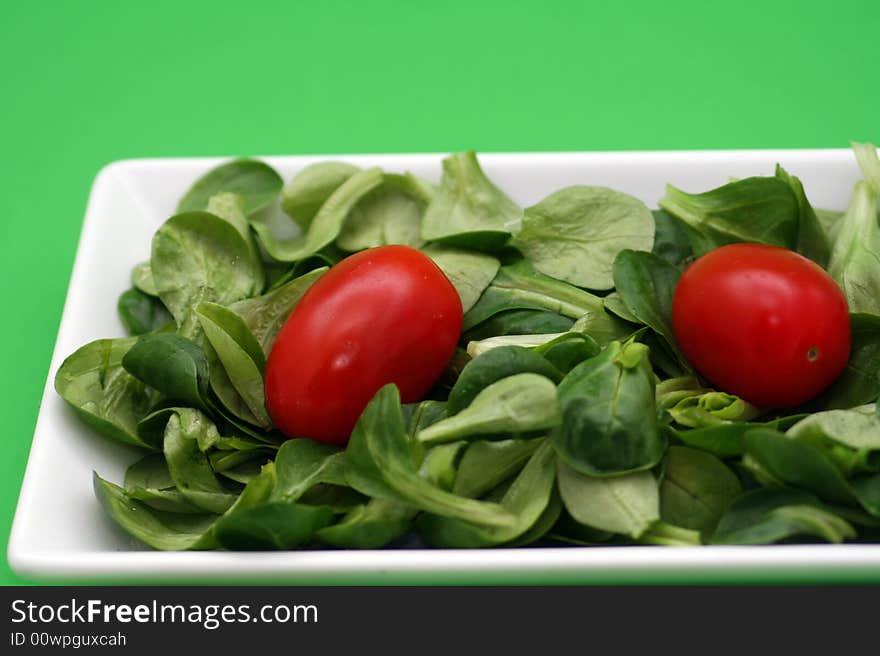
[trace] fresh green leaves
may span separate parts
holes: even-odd
[[[557,382],[562,379],[560,373],[544,357],[530,349],[513,346],[503,346],[490,350],[467,364],[459,376],[448,397],[447,409],[449,413],[454,415],[469,406],[477,395],[490,385],[506,377],[529,372],[543,376]]]
[[[124,491],[132,498],[143,502],[156,510],[181,513],[202,514],[204,511],[187,501],[184,495],[180,493],[170,473],[168,465],[163,453],[150,453],[131,465],[126,471],[124,481]]]
[[[660,513],[663,520],[673,525],[699,531],[706,536],[711,534],[729,505],[743,492],[737,476],[715,456],[696,449],[678,446],[670,446],[667,453],[660,490]]]
[[[359,168],[343,162],[327,161],[314,163],[301,170],[283,189],[281,202],[284,212],[293,219],[302,230],[307,230],[314,217],[333,192],[357,172]]]
[[[561,459],[576,471],[593,476],[607,476],[648,469],[660,462],[666,443],[657,423],[654,380],[648,357],[648,349],[642,344],[630,341],[623,344],[614,341],[600,354],[580,364],[568,374],[558,388],[563,423],[551,432],[551,438]]]
[[[283,503],[265,503],[222,517],[213,528],[218,542],[227,549],[238,550],[292,549],[305,545],[318,530],[330,524],[333,518],[333,511],[328,507]]]
[[[239,395],[258,424],[263,427],[271,427],[271,420],[266,409],[263,376],[265,361],[263,349],[241,317],[231,310],[215,303],[203,302],[196,307],[196,315],[204,333],[222,365],[231,384]]]
[[[522,219],[522,211],[509,197],[489,180],[480,166],[475,153],[466,152],[453,155],[443,160],[443,177],[440,185],[422,220],[421,237],[426,241],[436,241],[450,246],[463,247],[481,251],[491,251],[499,249],[519,227]]]
[[[187,408],[182,408],[169,415],[164,434],[164,454],[171,477],[183,497],[194,506],[206,512],[221,514],[230,508],[236,501],[236,495],[223,487],[213,470],[204,449],[205,442],[219,437],[214,426],[201,412]]]
[[[692,428],[701,428],[731,423],[737,421],[741,422],[748,421],[755,417],[758,412],[755,407],[736,396],[722,392],[708,391],[701,391],[682,398],[666,410],[674,421],[680,425]]]
[[[461,299],[463,312],[470,310],[496,276],[500,265],[499,261],[491,255],[467,250],[431,245],[423,251],[433,260],[449,279],[455,287]]]
[[[553,428],[558,424],[559,416],[555,386],[549,378],[532,373],[524,373],[506,377],[491,384],[477,394],[468,406],[457,414],[440,421],[419,432],[416,438],[424,444],[435,444],[453,441],[479,435],[506,434],[516,435]]]
[[[777,163],[776,172],[776,177],[788,184],[796,199],[798,211],[798,228],[796,244],[796,250],[821,266],[827,266],[831,248],[831,243],[815,211],[809,203],[800,179],[791,175]]]
[[[406,534],[409,530],[416,511],[409,506],[381,498],[375,498],[349,511],[338,523],[323,528],[316,533],[316,538],[321,542],[332,546],[348,548],[374,549],[383,547]]]
[[[531,334],[559,334],[567,331],[572,327],[574,320],[556,313],[547,311],[526,309],[516,309],[498,312],[488,319],[463,333],[463,341],[481,340],[497,336]]]
[[[830,502],[850,504],[856,500],[854,494],[841,471],[817,448],[811,444],[790,438],[776,431],[760,427],[745,434],[745,448],[747,454],[757,466],[756,472],[758,476],[769,476],[770,482],[780,483],[807,490]]]
[[[134,498],[123,489],[104,480],[94,473],[93,482],[96,495],[107,514],[124,530],[141,542],[160,550],[210,549],[221,546],[215,533],[215,526],[219,517],[213,514],[186,514],[159,511]],[[274,484],[274,472],[270,466],[248,484],[237,498],[233,506],[226,511],[225,516],[244,511],[265,502]]]
[[[335,242],[345,251],[356,251],[391,244],[399,244],[415,247],[421,246],[420,226],[424,209],[433,195],[433,189],[410,174],[403,175],[385,174],[383,183],[363,197],[351,210]]]
[[[136,289],[150,296],[158,296],[151,270],[150,261],[138,263],[132,270],[131,277],[132,286]]]
[[[124,530],[135,538],[158,550],[182,550],[196,548],[210,548],[216,544],[209,535],[212,526],[216,520],[216,516],[208,514],[188,514],[159,511],[127,494],[125,490],[105,480],[94,474],[94,491],[106,514],[111,518]]]
[[[660,518],[659,494],[656,481],[650,472],[642,471],[614,477],[595,477],[578,471],[561,461],[558,468],[560,492],[567,511],[578,522],[592,528],[639,538]]]
[[[600,345],[629,334],[631,330],[627,324],[606,311],[601,298],[574,286],[539,273],[524,260],[500,268],[491,284],[464,317],[463,330],[467,330],[502,312],[517,309],[542,310],[578,320],[578,329],[591,335]]]
[[[279,449],[275,461],[276,485],[271,495],[272,500],[294,502],[298,500],[310,489],[320,484],[346,485],[344,474],[344,454],[338,447],[311,440],[301,438],[286,441]]]
[[[655,236],[652,252],[659,257],[671,264],[678,265],[684,262],[694,254],[686,230],[677,219],[664,210],[654,210],[652,213],[655,224]]]
[[[869,314],[852,314],[850,318],[851,322],[851,347],[849,360],[843,372],[826,392],[819,397],[817,404],[819,408],[849,408],[872,402],[880,397],[880,316]]]
[[[811,445],[821,450],[842,471],[847,475],[866,471],[873,472],[880,471],[880,418],[876,414],[874,404],[848,410],[833,410],[815,413],[804,418],[786,431],[788,437]]]
[[[500,545],[520,537],[540,520],[551,501],[556,473],[554,451],[546,441],[538,447],[500,500],[500,505],[515,518],[510,524],[502,526],[484,526],[472,524],[454,518],[440,517],[428,514],[420,517],[419,528],[429,542],[438,546],[461,547],[483,547]]]
[[[55,390],[71,406],[81,419],[102,434],[114,440],[146,448],[157,448],[156,444],[142,440],[137,431],[137,423],[147,414],[151,401],[145,384],[127,372],[123,366],[123,358],[134,345],[138,338],[96,340],[82,347],[64,360],[55,377]]]
[[[229,306],[246,324],[253,336],[261,346],[267,358],[276,336],[295,305],[312,284],[326,271],[327,267],[321,267],[296,278],[263,295],[241,300]]]
[[[348,216],[361,200],[383,183],[383,173],[377,167],[356,172],[347,179],[327,197],[309,224],[307,230],[303,234],[285,239],[277,237],[267,219],[259,215],[250,216],[251,225],[256,232],[262,245],[271,257],[280,262],[295,262],[313,255],[329,245],[338,237]]]
[[[866,181],[857,185],[847,216],[840,220],[834,212],[814,209],[809,202],[801,180],[777,164],[774,177],[752,177],[736,181],[702,194],[688,194],[670,185],[664,198],[659,203],[661,208],[681,221],[689,237],[695,254],[699,256],[716,247],[735,242],[754,242],[794,249],[827,269],[844,289],[852,312],[873,311],[871,288],[877,256],[877,197],[880,186],[876,150],[869,144],[853,144],[854,150]],[[674,264],[682,251],[665,235],[662,242],[675,254],[670,261]]]
[[[863,180],[856,184],[847,213],[840,220],[840,227],[833,247],[828,265],[828,271],[842,289],[851,312],[880,315],[880,226],[878,222],[878,194]]]
[[[681,220],[687,228],[695,254],[699,256],[714,248],[730,243],[743,242],[756,242],[791,248],[796,244],[798,233],[798,203],[787,182],[775,177],[751,177],[730,183],[707,192],[698,194],[689,194],[671,185],[667,185],[665,197],[659,201],[660,207]]]
[[[198,346],[188,339],[172,333],[159,333],[141,337],[125,354],[121,361],[122,366],[131,374],[151,387],[161,392],[170,400],[206,410],[210,407],[207,399],[209,379],[208,363],[204,353]]]
[[[159,329],[173,321],[171,316],[160,301],[156,297],[147,295],[136,288],[132,288],[123,293],[119,298],[117,305],[117,309],[120,319],[129,335],[140,335]]]
[[[672,327],[671,311],[673,294],[681,274],[677,268],[656,255],[643,251],[623,250],[617,256],[613,264],[614,284],[621,301],[633,319],[649,327],[663,340],[663,344],[675,358],[684,371],[691,371],[691,367],[677,345]]]
[[[268,165],[257,160],[244,158],[231,161],[214,168],[198,180],[194,184],[178,204],[178,212],[192,212],[206,210],[211,197],[223,192],[233,193],[244,198],[244,211],[248,214],[258,211],[273,201],[281,190],[283,182],[279,175]]]
[[[479,498],[507,480],[519,470],[543,441],[542,439],[510,439],[499,441],[489,441],[477,440],[469,442],[458,466],[452,492],[456,494],[472,498]]]
[[[814,496],[799,491],[776,489],[759,489],[746,493],[733,502],[721,520],[712,538],[712,544],[769,544],[797,536],[809,536],[836,543],[857,536],[850,523],[823,509]]]
[[[232,224],[217,216],[206,212],[188,212],[172,217],[162,225],[153,237],[151,264],[152,276],[159,297],[178,323],[183,334],[192,336],[196,321],[192,311],[201,301],[211,301],[224,305],[261,293],[262,265],[255,258],[249,244]]]
[[[521,230],[511,243],[542,273],[578,286],[594,289],[610,289],[614,284],[612,277],[612,263],[622,249],[650,250],[653,245],[653,219],[650,211],[641,201],[626,194],[603,187],[574,186],[559,190],[535,205],[526,209]]]
[[[386,385],[376,395],[364,411],[353,432],[346,452],[345,469],[349,484],[362,493],[414,506],[430,513],[487,526],[508,527],[515,524],[515,517],[498,504],[473,500],[450,493],[419,477],[414,449],[407,436],[399,403],[399,395],[394,385]]]
[[[878,213],[880,161],[870,144],[853,144],[862,173],[847,214],[812,208],[801,181],[778,165],[773,177],[749,177],[697,195],[671,187],[655,212],[625,193],[584,184],[560,189],[524,211],[483,172],[474,152],[447,157],[439,187],[409,173],[395,173],[338,162],[316,162],[300,170],[285,186],[271,166],[253,159],[229,160],[199,178],[154,236],[150,259],[133,267],[130,288],[118,298],[119,317],[130,338],[94,341],[67,357],[56,375],[56,390],[83,420],[108,437],[144,450],[119,487],[95,475],[95,493],[109,517],[132,537],[158,549],[217,549],[378,548],[419,538],[439,547],[512,547],[530,544],[760,544],[809,540],[876,539],[880,518],[880,299]],[[465,316],[455,358],[424,400],[402,405],[393,383],[380,389],[365,409],[347,445],[335,446],[301,438],[282,441],[266,409],[263,375],[275,338],[296,304],[324,272],[351,252],[389,244],[420,248],[445,273],[459,294]],[[852,350],[847,368],[824,395],[786,416],[762,410],[699,379],[676,344],[671,318],[672,295],[685,265],[712,247],[743,240],[793,248],[831,270],[852,307]]]
[[[856,160],[862,172],[865,181],[873,191],[875,195],[880,195],[880,159],[878,156],[877,148],[872,144],[868,143],[853,143],[852,146]]]

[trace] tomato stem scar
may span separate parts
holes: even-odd
[[[807,359],[811,362],[815,362],[819,358],[820,352],[817,347],[811,347],[807,353]]]

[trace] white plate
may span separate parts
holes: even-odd
[[[90,197],[68,293],[8,548],[9,563],[21,576],[89,580],[311,583],[522,583],[714,580],[787,577],[793,579],[879,577],[880,545],[827,545],[669,548],[658,547],[530,548],[486,550],[342,550],[245,553],[151,551],[127,536],[105,516],[92,491],[92,471],[120,483],[126,468],[137,456],[136,451],[108,441],[89,430],[54,392],[53,379],[64,357],[92,339],[124,335],[115,310],[118,295],[128,287],[131,266],[149,257],[150,238],[192,182],[221,159],[155,159],[119,161],[108,166],[97,175]],[[485,154],[480,159],[489,176],[523,206],[534,203],[553,190],[572,184],[606,185],[633,194],[655,208],[667,181],[690,191],[704,191],[731,178],[772,173],[777,162],[801,178],[814,206],[844,209],[859,172],[850,150],[771,150],[766,151],[519,154]],[[442,155],[421,155],[333,156],[361,166],[378,165],[390,171],[408,171],[438,181]],[[265,157],[287,180],[305,165],[328,157]]]

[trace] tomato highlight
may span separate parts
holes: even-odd
[[[430,258],[414,248],[394,245],[374,248],[349,256],[320,277],[301,298],[280,331],[267,360],[265,383],[267,407],[274,424],[288,437],[304,437],[344,445],[363,409],[381,387],[391,382],[398,386],[403,403],[418,401],[427,393],[451,359],[460,336],[462,320],[461,299],[451,282]]]
[[[756,244],[732,244],[711,251],[694,262],[683,273],[674,293],[672,307],[673,330],[680,348],[699,373],[719,389],[736,395],[760,407],[791,407],[810,400],[830,385],[843,371],[849,356],[851,339],[849,314],[846,299],[835,281],[816,263],[792,251],[779,247]]]

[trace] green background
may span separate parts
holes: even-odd
[[[444,2],[184,2],[180,0],[133,3],[86,1],[5,4],[0,21],[0,130],[2,203],[0,277],[4,300],[0,400],[5,444],[0,459],[0,540],[7,541],[70,274],[90,184],[100,167],[122,157],[380,152],[621,150],[798,147],[846,147],[851,140],[880,141],[880,4],[875,0],[836,0],[832,2],[628,2],[554,1]],[[27,582],[12,573],[2,558],[0,584]]]

